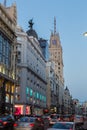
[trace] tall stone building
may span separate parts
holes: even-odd
[[[56,33],[56,20],[54,17],[54,33],[51,33],[50,42],[49,51],[50,49],[50,60],[55,62],[55,71],[54,69],[55,73],[59,76],[59,80],[63,83],[61,84],[64,84],[63,71],[63,65],[62,52],[62,48],[59,35],[60,34]]]
[[[72,98],[70,94],[70,92],[67,86],[66,87],[64,90],[64,108],[63,112],[66,114],[71,114],[72,110],[71,104]]]
[[[59,111],[59,80],[57,75],[55,74],[54,69],[54,63],[53,63],[49,61],[48,61],[46,65],[46,69],[47,79],[47,107],[49,112],[52,113],[59,113],[60,109]]]
[[[50,52],[50,62],[53,62],[54,64],[54,73],[56,76],[57,77],[58,77],[56,82],[58,82],[58,85],[56,86],[58,91],[56,94],[57,98],[57,105],[56,103],[58,113],[62,113],[63,106],[64,92],[64,85],[63,70],[63,60],[62,55],[63,51],[62,53],[62,48],[59,35],[60,34],[56,33],[56,20],[54,17],[54,32],[51,33],[50,40],[49,50]],[[52,102],[51,103],[52,105]]]
[[[0,113],[10,112],[11,111],[12,113],[13,109],[14,97],[15,81],[15,69],[16,71],[15,64],[15,60],[16,52],[15,54],[16,50],[15,52],[16,46],[16,37],[15,33],[16,21],[16,5],[12,5],[12,6],[8,8],[5,6],[1,4],[0,5]],[[13,12],[13,15],[12,13],[10,17],[10,13],[12,12]],[[11,10],[11,11],[9,10],[10,8]]]
[[[33,28],[33,23],[31,19],[29,22],[29,25],[30,29],[26,32],[25,32],[20,28],[22,27],[17,27],[16,31],[17,39],[17,75],[17,80],[18,85],[16,86],[15,97],[15,110],[14,114],[43,114],[43,111],[46,107],[46,87],[47,83],[46,78],[46,61],[42,53],[40,45],[39,46],[38,36],[36,32]]]

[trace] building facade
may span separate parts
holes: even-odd
[[[54,68],[54,63],[53,63],[49,61],[48,61],[46,65],[46,69],[47,79],[47,107],[49,111],[49,113],[59,113],[59,80],[57,75],[55,75]]]
[[[42,50],[43,56],[44,56],[46,61],[50,60],[49,59],[49,46],[48,41],[42,38],[39,39],[40,46]]]
[[[56,20],[54,17],[54,33],[51,33],[50,40],[50,44],[49,48],[50,52],[50,60],[55,62],[55,73],[59,76],[59,80],[63,83],[61,84],[64,84],[63,71],[63,60],[62,55],[63,51],[62,53],[62,48],[59,35],[60,34],[56,33],[56,28],[55,30],[56,26]]]
[[[62,52],[62,48],[59,35],[60,34],[56,33],[56,20],[54,17],[54,34],[52,31],[50,38],[49,53],[50,51],[50,62],[53,62],[54,64],[54,72],[57,77],[58,77],[57,81],[58,79],[57,83],[58,81],[58,87],[59,85],[58,90],[58,105],[59,113],[62,113],[63,102],[64,92],[64,85],[63,70],[63,63]]]
[[[46,78],[46,62],[41,50],[39,43],[37,34],[33,28],[31,27],[32,21],[28,21],[30,22],[30,29],[26,32],[25,32],[19,27],[18,26],[16,31],[17,37],[17,57],[17,76],[18,80],[15,93],[15,113],[16,115],[18,111],[21,114],[43,114],[43,109],[45,109],[47,104],[46,103],[46,83],[47,85]]]
[[[15,56],[16,38],[15,32],[16,20],[16,5],[12,5],[12,6],[8,8],[1,4],[0,5],[0,112],[1,114],[7,112],[7,113],[9,112],[13,112],[14,97],[15,83],[16,75],[15,77],[15,72],[16,68],[15,64],[16,54]],[[13,9],[11,10],[15,13],[11,15],[14,17],[11,17],[7,10],[10,10],[9,9]],[[14,20],[15,18],[15,22]]]
[[[64,114],[72,114],[72,106],[71,108],[72,102],[72,98],[70,94],[70,92],[67,86],[66,87],[64,90],[64,112],[63,110]]]

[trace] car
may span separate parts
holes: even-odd
[[[47,129],[48,130],[83,130],[82,124],[73,122],[59,122],[55,123],[52,127]]]
[[[59,121],[60,115],[56,114],[51,114],[50,116],[50,120],[49,124],[52,125]]]
[[[63,115],[63,121],[69,122],[70,120],[70,116],[72,115],[65,114],[67,115]]]
[[[8,130],[12,130],[13,128],[13,127],[15,120],[13,116],[11,115],[4,115],[0,116],[0,130],[3,129],[1,130],[6,130],[4,129]]]
[[[36,118],[36,117],[23,116],[21,117],[16,121],[15,120],[14,126],[14,130],[31,130],[31,129],[34,125]]]
[[[56,118],[51,118],[50,121],[50,125],[52,125],[56,123],[57,121],[58,123],[58,119]]]
[[[45,121],[45,119],[49,121],[50,121],[51,118],[50,115],[43,115],[42,117]]]
[[[47,129],[49,127],[50,123],[50,118],[51,120],[50,116],[44,115],[42,117],[44,124],[44,128]]]

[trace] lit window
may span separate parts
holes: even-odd
[[[8,104],[9,100],[9,94],[6,94],[6,101]]]
[[[13,96],[11,96],[11,104],[13,104]]]
[[[30,90],[30,96],[34,95],[33,94],[33,90],[31,88]]]
[[[29,94],[29,89],[30,88],[26,87],[26,94]]]
[[[39,98],[39,93],[37,91],[37,98]]]

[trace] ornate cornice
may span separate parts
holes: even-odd
[[[12,21],[8,14],[7,12],[6,14],[6,11],[2,5],[0,3],[0,29],[4,34],[5,32],[5,34],[10,40],[14,40],[13,39],[15,35],[15,26]]]

